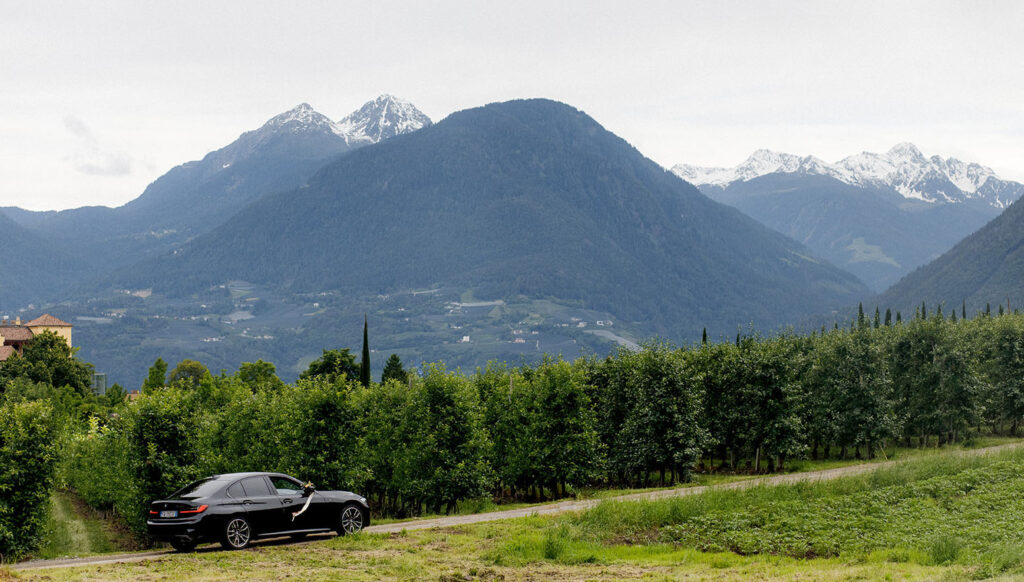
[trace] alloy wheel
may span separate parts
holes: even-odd
[[[228,523],[225,532],[226,538],[230,545],[236,548],[243,548],[249,543],[251,536],[251,528],[245,519],[235,518]]]
[[[354,505],[349,505],[342,511],[341,518],[341,525],[345,534],[352,534],[360,531],[363,527],[363,515],[361,510]]]

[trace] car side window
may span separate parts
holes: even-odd
[[[258,477],[252,477],[244,479],[241,482],[247,496],[253,497],[275,495],[273,491],[270,490],[265,477],[260,476]]]
[[[303,490],[303,486],[299,483],[290,479],[282,477],[270,477],[272,485],[276,490],[278,495],[291,496],[300,495]]]
[[[231,497],[237,499],[242,499],[246,496],[242,486],[241,481],[231,484],[227,490],[227,494]]]

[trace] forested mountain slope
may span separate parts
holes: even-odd
[[[54,299],[53,290],[68,285],[75,284],[87,276],[87,266],[9,218],[4,212],[0,212],[0,311],[7,313],[30,303],[38,304]]]
[[[961,306],[966,300],[968,312],[980,310],[990,303],[993,311],[1000,304],[1016,309],[1024,305],[1024,205],[1019,201],[1012,204],[999,216],[934,261],[910,273],[878,298],[878,305],[908,311],[924,302],[930,311],[936,304],[943,304],[950,308]]]

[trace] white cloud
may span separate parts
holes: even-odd
[[[134,163],[131,157],[127,153],[102,147],[93,131],[79,118],[73,115],[67,115],[64,119],[65,129],[78,140],[73,152],[65,159],[80,173],[93,176],[109,176],[113,177],[126,176],[132,173]]]

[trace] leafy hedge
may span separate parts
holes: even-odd
[[[52,406],[46,401],[28,402],[3,401],[0,405],[0,560],[15,559],[31,551],[39,545],[45,522],[58,454],[56,417]]]

